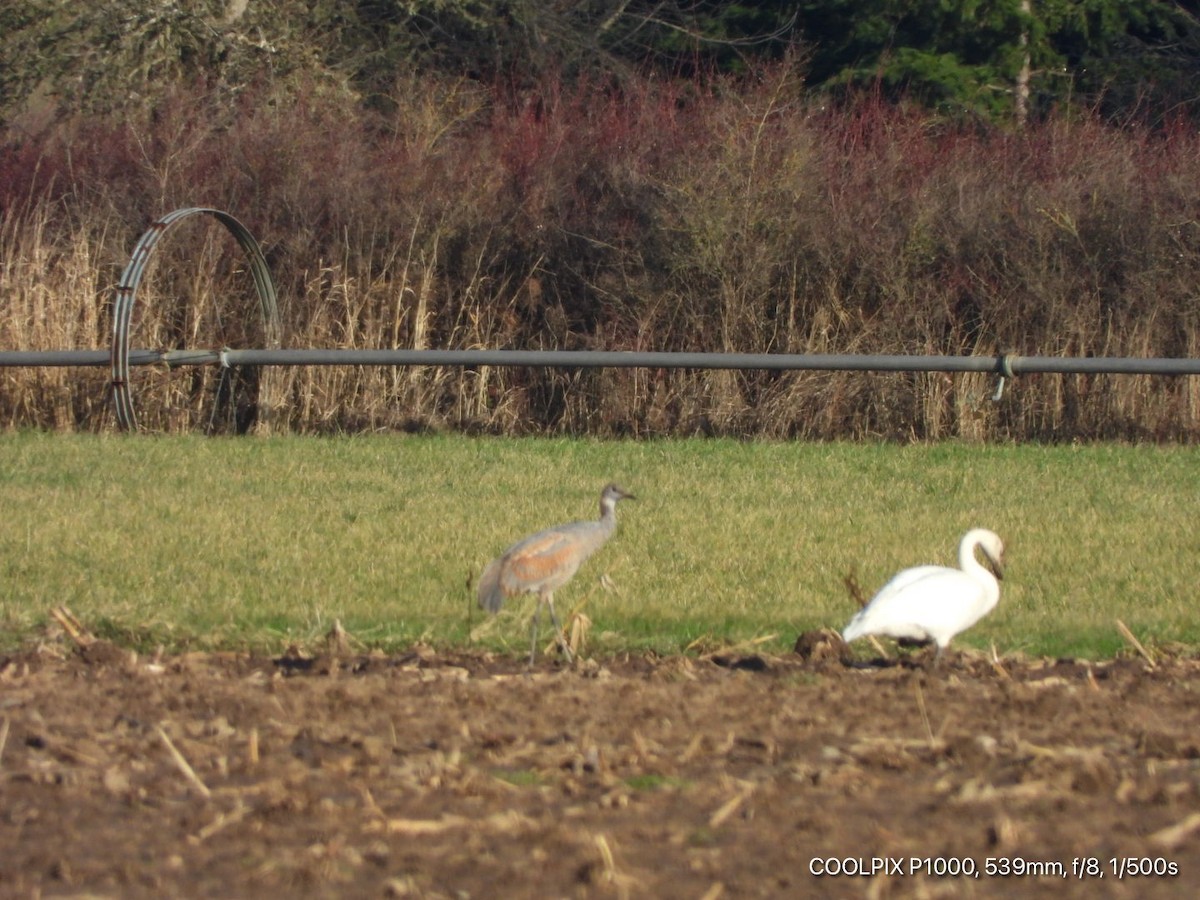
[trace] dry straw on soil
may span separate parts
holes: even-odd
[[[492,896],[574,896],[1011,896],[1088,898],[1098,896],[1178,897],[1194,890],[1199,861],[1193,708],[1197,661],[1165,658],[1154,671],[1135,658],[1099,663],[1005,659],[1002,672],[976,654],[952,652],[938,676],[903,666],[866,669],[802,657],[622,658],[566,669],[521,670],[522,663],[479,655],[443,655],[418,647],[404,654],[266,658],[197,653],[146,659],[102,641],[72,648],[48,635],[38,648],[0,658],[6,707],[0,719],[0,781],[5,789],[0,880],[16,895],[96,892],[126,897],[255,895],[283,891],[309,896]],[[852,877],[820,875],[821,866],[859,857],[903,860],[904,871]],[[1117,880],[1116,863],[1138,866],[1137,880]]]

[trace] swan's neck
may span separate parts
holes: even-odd
[[[959,565],[962,570],[978,580],[988,584],[998,584],[996,577],[988,568],[979,561],[976,554],[981,546],[980,540],[964,541],[959,550]]]

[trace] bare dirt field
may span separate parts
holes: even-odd
[[[685,897],[1193,897],[1200,886],[1200,660],[1024,661],[953,653],[934,671],[908,663],[851,667],[834,652],[716,658],[616,658],[566,665],[422,650],[395,656],[289,657],[201,654],[150,659],[99,641],[89,645],[49,644],[0,659],[0,895],[7,897]]]

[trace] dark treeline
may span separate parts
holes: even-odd
[[[470,78],[485,83],[602,75],[620,80],[634,73],[689,77],[707,73],[736,74],[788,57],[798,63],[809,91],[835,98],[866,86],[946,114],[994,122],[1041,117],[1067,104],[1099,112],[1112,121],[1163,121],[1197,114],[1200,77],[1200,22],[1193,5],[1167,0],[835,0],[741,3],[702,0],[590,0],[580,3],[547,3],[528,0],[131,0],[81,5],[71,0],[25,0],[0,6],[0,116],[9,117],[28,109],[101,110],[154,104],[171,83],[200,81],[233,94],[266,79],[279,85],[316,80],[365,104],[387,104],[398,75],[421,74]]]

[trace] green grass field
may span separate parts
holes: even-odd
[[[276,653],[293,643],[313,648],[337,618],[362,646],[395,649],[421,640],[439,646],[482,646],[515,654],[526,653],[531,597],[512,603],[493,621],[473,607],[473,582],[485,563],[517,538],[547,525],[596,515],[600,487],[614,479],[640,497],[619,506],[619,533],[557,596],[560,615],[579,607],[592,621],[588,653],[706,648],[774,635],[766,649],[789,649],[798,632],[820,626],[842,627],[856,608],[842,581],[851,572],[870,593],[898,569],[923,562],[953,564],[960,534],[973,525],[989,526],[1006,538],[1008,563],[1000,606],[956,644],[1038,655],[1110,656],[1124,646],[1114,624],[1119,617],[1148,645],[1200,647],[1195,585],[1200,577],[1200,449],[1174,446],[1018,446],[815,444],[689,440],[637,442],[411,436],[259,439],[12,433],[0,436],[0,648],[33,638],[56,605],[65,604],[96,633],[142,648],[249,648]]]

